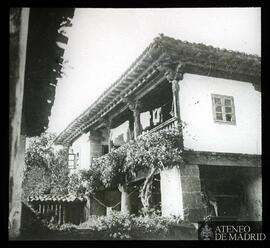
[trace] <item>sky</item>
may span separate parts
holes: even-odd
[[[71,28],[67,29],[68,43],[65,49],[64,57],[65,65],[63,69],[64,75],[57,83],[55,99],[50,118],[48,131],[58,134],[72,121],[86,109],[101,95],[103,91],[116,81],[154,39],[161,33],[174,38],[214,46],[261,56],[261,8],[198,8],[122,9],[77,8],[75,12]]]

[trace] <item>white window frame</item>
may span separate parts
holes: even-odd
[[[212,106],[213,116],[214,122],[224,124],[236,125],[235,109],[234,100],[233,96],[222,95],[216,94],[211,94],[212,102]],[[226,114],[230,114],[231,114],[231,121],[227,121],[226,118]],[[215,98],[219,98],[221,100],[221,104],[216,104],[215,102]],[[217,113],[221,113],[222,115],[222,120],[216,118]],[[231,104],[231,105],[226,106],[225,104],[225,100],[230,100]],[[228,112],[226,113],[225,108],[226,107],[231,107],[231,112]],[[217,106],[221,106],[221,112],[217,111],[216,112],[216,107],[219,107]]]
[[[70,169],[74,169],[75,167],[75,154],[73,153],[69,153],[68,158],[68,168]]]

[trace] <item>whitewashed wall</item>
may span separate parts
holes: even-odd
[[[185,148],[200,151],[227,152],[236,153],[261,154],[261,93],[255,90],[251,83],[197,75],[191,74],[184,74],[184,78],[180,83],[179,91],[181,120],[187,123],[184,133],[184,144]],[[213,118],[211,94],[215,94],[233,96],[234,100],[236,120],[236,125],[232,125],[215,123]]]
[[[75,168],[77,169],[76,170],[84,169],[88,169],[90,165],[90,145],[89,136],[89,132],[85,134],[83,134],[77,139],[73,142],[72,147],[74,153],[77,154],[78,151],[80,155],[80,166]]]
[[[162,216],[166,216],[168,217],[172,215],[177,216],[183,218],[184,214],[183,205],[183,201],[182,188],[181,181],[180,172],[179,168],[173,167],[175,168],[167,169],[161,171],[160,175],[160,179],[161,201],[161,208]]]

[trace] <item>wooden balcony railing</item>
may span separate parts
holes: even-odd
[[[171,118],[157,126],[147,132],[147,133],[151,133],[162,130],[170,130],[176,127],[177,127],[177,122],[178,118],[177,117],[173,117]]]
[[[142,136],[146,134],[148,134],[162,130],[172,130],[173,128],[177,128],[178,124],[178,119],[177,117],[173,117],[164,122],[159,124],[159,125],[149,130],[145,131],[144,131],[138,136],[135,138],[137,139]],[[127,144],[129,141],[124,144],[123,145]],[[107,154],[101,156],[101,157],[103,156],[107,156],[105,155]],[[117,150],[120,146],[117,148],[116,148]]]

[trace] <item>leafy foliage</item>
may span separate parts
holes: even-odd
[[[148,172],[148,175],[141,190],[141,197],[142,203],[147,212],[149,209],[149,201],[151,194],[151,187],[156,171],[175,166],[178,166],[183,163],[182,156],[181,143],[182,135],[178,129],[171,130],[164,130],[140,136],[137,140],[134,140],[107,154],[101,157],[94,159],[89,170],[87,171],[82,171],[77,180],[80,184],[80,186],[73,187],[74,189],[84,187],[86,191],[92,192],[102,187],[107,188],[127,183],[128,179],[136,176],[138,172],[144,170]]]
[[[110,215],[104,216],[92,216],[85,222],[77,226],[72,224],[65,224],[57,228],[62,231],[66,231],[70,232],[75,230],[86,229],[92,231],[92,236],[97,239],[101,238],[102,239],[158,239],[166,238],[168,235],[170,230],[170,226],[174,225],[179,223],[179,219],[175,218],[162,217],[154,214],[143,217],[143,216],[136,217],[135,215],[124,214],[116,211],[112,211]]]
[[[52,144],[54,139],[57,138],[55,134],[48,133],[44,133],[38,137],[34,137],[29,139],[25,154],[25,165],[26,165],[24,173],[23,188],[24,193],[23,198],[25,201],[31,194],[48,193],[67,193],[67,187],[69,180],[68,175],[67,160],[68,152],[66,148],[60,149],[57,150]]]

